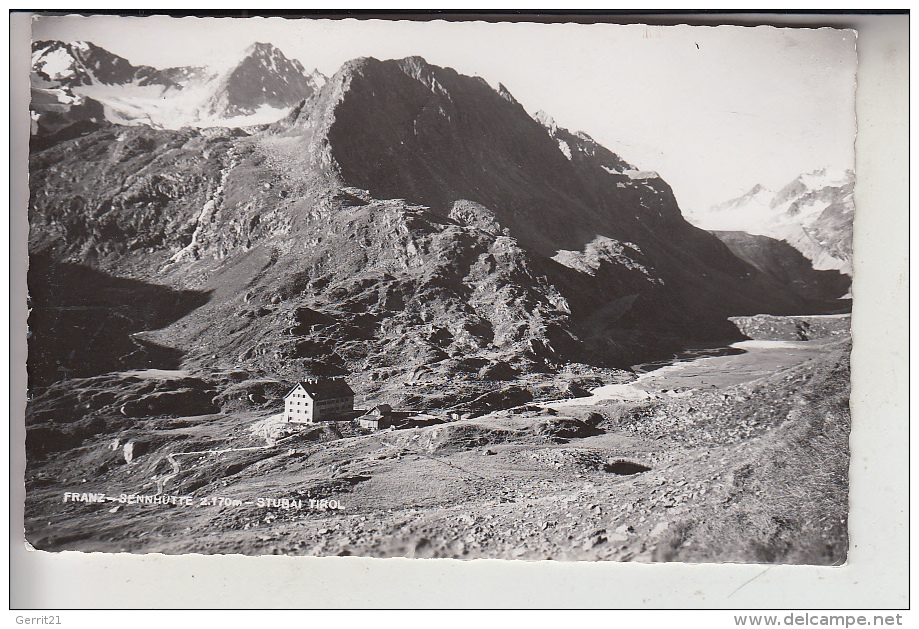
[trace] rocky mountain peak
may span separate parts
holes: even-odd
[[[290,59],[279,49],[270,43],[256,42],[246,48],[235,68],[237,69],[248,64],[260,65],[266,72],[281,73],[293,72],[306,75],[306,71],[301,62],[295,59]]]
[[[324,84],[324,77],[315,70],[308,74],[300,61],[290,59],[279,49],[268,43],[256,42],[249,46],[238,63],[218,80],[218,85],[205,108],[209,115],[229,118],[236,116],[252,114],[264,107],[279,109],[288,108],[309,97],[320,88],[319,78]]]
[[[154,69],[147,66],[134,66],[127,60],[89,42],[79,41],[70,43],[59,41],[37,41],[32,43],[32,65],[33,77],[56,85],[68,87],[98,83],[113,85],[131,82],[140,76],[148,75]]]
[[[253,42],[246,50],[243,56],[249,56],[253,54],[261,54],[269,56],[275,54],[279,54],[283,55],[280,50],[270,43],[260,42]]]
[[[423,57],[416,55],[406,57],[399,61],[398,64],[407,74],[416,78],[419,78],[431,72],[432,67]]]
[[[198,67],[175,67],[162,70],[146,65],[134,65],[124,58],[88,41],[63,42],[54,40],[32,42],[32,87],[70,89],[78,87],[101,85],[109,86],[148,85],[181,88],[190,78],[203,73],[205,69]]]

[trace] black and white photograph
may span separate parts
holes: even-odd
[[[244,18],[197,18],[42,15],[32,18],[28,176],[28,397],[25,413],[25,539],[33,550],[142,554],[484,559],[515,561],[844,565],[849,555],[850,357],[855,259],[856,31],[836,28]]]

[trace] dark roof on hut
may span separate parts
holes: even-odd
[[[361,419],[377,419],[389,416],[392,414],[392,407],[388,404],[381,404],[375,406],[361,416]]]
[[[285,397],[289,396],[298,386],[302,386],[307,393],[314,399],[326,399],[353,396],[354,392],[345,380],[340,378],[323,378],[312,380],[300,381]]]

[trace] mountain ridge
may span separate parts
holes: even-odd
[[[325,79],[316,69],[309,73],[299,61],[289,59],[272,44],[257,42],[248,47],[229,69],[218,70],[200,66],[182,66],[159,69],[147,65],[135,66],[125,59],[89,42],[69,43],[51,40],[32,42],[33,134],[46,135],[59,133],[62,121],[85,124],[88,118],[103,119],[120,124],[142,124],[162,128],[178,128],[184,126],[243,126],[270,122],[283,116],[286,110],[312,94]],[[93,104],[92,117],[74,105]],[[53,130],[41,117],[47,114],[59,124]]]
[[[128,60],[88,41],[65,42],[57,40],[40,40],[32,43],[32,70],[34,78],[55,82],[64,87],[72,87],[97,83],[109,85],[119,85],[135,82],[141,85],[158,84],[168,87],[181,86],[181,81],[205,70],[202,66],[179,66],[160,69],[146,65],[135,66]]]

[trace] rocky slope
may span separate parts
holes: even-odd
[[[855,179],[853,171],[834,171],[825,169],[801,175],[777,192],[757,185],[746,194],[703,211],[690,213],[689,218],[695,224],[706,229],[721,231],[743,231],[751,234],[767,236],[787,242],[809,259],[816,270],[838,270],[851,277]]]

